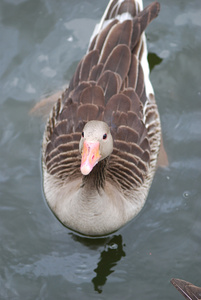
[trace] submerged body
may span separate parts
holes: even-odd
[[[142,2],[138,0],[111,0],[100,23],[96,28],[90,42],[87,54],[80,62],[67,90],[63,93],[53,108],[47,123],[43,144],[43,167],[44,191],[49,206],[61,222],[66,226],[85,235],[95,236],[108,234],[118,229],[130,220],[140,211],[144,204],[154,175],[160,144],[161,134],[160,121],[152,87],[149,78],[146,43],[144,29],[159,13],[159,5],[156,1],[142,11]]]

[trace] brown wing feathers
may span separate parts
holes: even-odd
[[[127,20],[121,23],[116,19],[110,22],[92,41],[89,48],[89,51],[81,61],[78,66],[67,90],[54,108],[47,127],[49,131],[47,138],[46,157],[47,169],[50,174],[54,174],[62,178],[65,178],[70,175],[80,173],[79,168],[80,162],[78,150],[79,146],[80,132],[87,121],[92,120],[103,120],[109,124],[114,140],[114,150],[111,156],[109,166],[108,173],[119,182],[123,181],[122,188],[130,188],[134,185],[140,185],[143,181],[143,174],[146,170],[149,162],[149,144],[146,127],[143,121],[143,106],[146,100],[143,71],[140,62],[139,51],[143,46],[140,36],[148,24],[157,16],[159,9],[159,5],[156,1],[150,5],[137,15],[139,8],[130,0],[120,3],[117,1],[113,1],[105,19],[115,18],[115,16],[124,12],[129,12],[134,16],[133,20]],[[120,164],[121,168],[116,167]]]

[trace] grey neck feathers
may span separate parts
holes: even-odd
[[[97,164],[90,173],[89,175],[83,177],[82,187],[87,187],[91,189],[92,190],[96,189],[99,192],[101,188],[104,189],[105,181],[106,177],[106,173],[108,161],[108,157],[104,159]]]

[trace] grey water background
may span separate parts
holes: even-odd
[[[169,282],[172,277],[183,278],[201,287],[201,51],[201,0],[161,0],[161,11],[159,17],[146,29],[152,69],[151,76],[161,117],[164,143],[169,159],[169,165],[166,169],[158,168],[145,207],[135,219],[114,234],[104,239],[89,239],[81,237],[61,225],[47,207],[42,190],[41,163],[41,148],[44,122],[42,118],[30,116],[29,112],[42,97],[49,95],[62,88],[69,81],[78,62],[85,53],[94,25],[100,20],[108,1],[90,0],[0,0],[0,242],[0,299],[41,299],[125,299],[156,300],[184,299]],[[145,0],[144,7],[151,1]]]

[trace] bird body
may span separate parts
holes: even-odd
[[[87,53],[80,62],[68,87],[59,99],[53,108],[48,119],[43,141],[43,170],[44,190],[48,205],[61,222],[66,226],[85,235],[96,236],[108,234],[116,230],[132,219],[143,207],[154,175],[160,146],[161,136],[160,120],[152,86],[149,77],[146,42],[144,31],[147,25],[159,14],[159,3],[154,2],[142,11],[142,1],[132,0],[111,0],[99,24],[95,29],[91,39]]]

